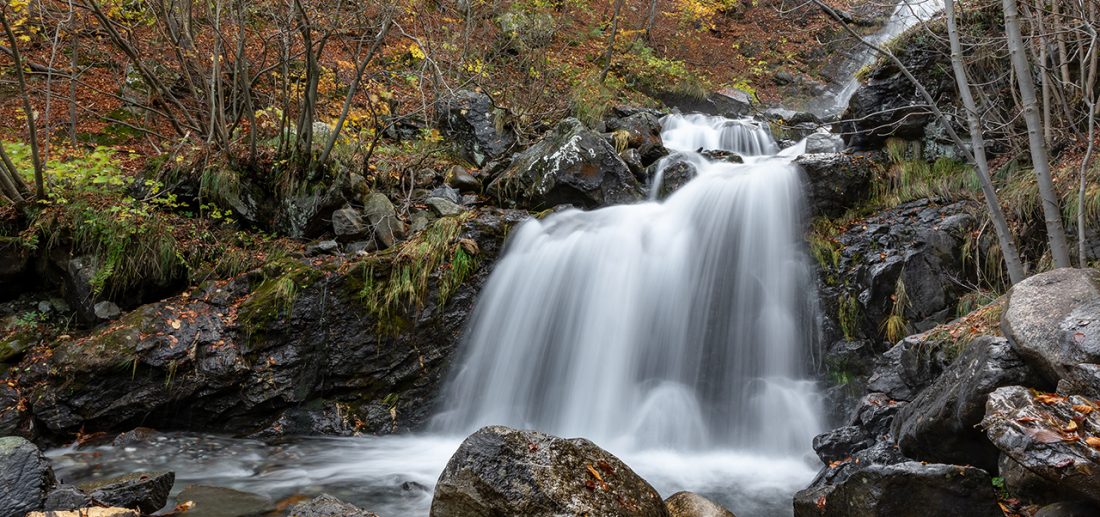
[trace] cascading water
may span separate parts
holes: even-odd
[[[813,331],[814,292],[800,234],[802,206],[799,173],[788,161],[800,151],[797,146],[778,152],[767,131],[753,121],[678,115],[665,118],[662,139],[672,152],[663,166],[685,159],[694,165],[699,175],[666,199],[586,212],[567,210],[518,226],[482,294],[433,434],[361,438],[306,438],[269,442],[175,433],[136,445],[50,451],[56,473],[68,482],[149,470],[175,470],[179,489],[190,484],[211,484],[260,493],[275,498],[327,492],[385,515],[427,515],[435,480],[466,434],[484,424],[508,424],[568,436],[584,436],[616,454],[664,495],[688,489],[720,501],[742,517],[791,515],[791,495],[811,481],[819,465],[810,450],[811,438],[822,429],[818,396],[811,381],[804,380]],[[708,160],[699,148],[743,153],[745,165]]]
[[[666,161],[688,160],[699,175],[663,202],[610,207],[594,211],[567,210],[519,226],[481,295],[467,337],[465,353],[446,393],[445,409],[436,423],[445,432],[467,433],[485,424],[507,424],[567,436],[584,436],[628,458],[640,452],[657,449],[685,452],[747,451],[779,458],[801,458],[822,426],[814,383],[804,380],[814,328],[813,285],[801,235],[802,198],[799,170],[780,155],[768,132],[754,122],[697,115],[665,117],[662,140],[673,153]],[[733,151],[744,155],[746,164],[707,160],[698,149]]]

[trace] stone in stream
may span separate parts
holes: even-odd
[[[86,493],[74,486],[62,484],[56,487],[49,492],[46,498],[44,506],[44,511],[62,511],[73,510],[92,506],[93,502],[90,496]]]
[[[33,512],[26,514],[26,517],[139,517],[141,514],[137,511],[132,509],[112,507],[108,508],[102,507],[88,507],[66,511]]]
[[[644,516],[667,517],[669,513],[658,492],[619,459],[584,438],[564,439],[533,431],[524,431],[501,426],[488,426],[467,437],[450,459],[436,486],[431,508],[431,517],[470,517],[490,515],[521,515],[531,517],[546,517],[559,515]]]
[[[665,504],[671,517],[736,517],[732,512],[718,504],[698,494],[692,492],[682,491],[674,494],[665,500]]]
[[[297,504],[290,508],[287,517],[377,517],[377,515],[326,494],[311,499]]]
[[[264,496],[222,487],[196,485],[192,485],[185,488],[176,498],[177,506],[184,505],[189,509],[184,513],[188,517],[260,517],[270,514],[275,508],[271,500]]]
[[[42,508],[48,489],[55,484],[54,475],[48,461],[34,444],[21,437],[0,437],[0,516],[22,516],[28,512]]]
[[[166,505],[169,493],[174,483],[175,477],[174,472],[138,472],[124,476],[82,484],[80,488],[89,494],[95,501],[117,507],[136,509],[146,514],[155,512]]]

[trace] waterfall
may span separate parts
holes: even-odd
[[[873,45],[883,45],[917,24],[928,20],[942,8],[942,2],[935,0],[900,0],[885,25],[876,33],[864,38]],[[851,98],[859,87],[860,83],[856,73],[860,68],[873,62],[877,55],[870,49],[858,43],[855,51],[842,67],[841,76],[849,78],[821,98],[825,105],[821,112],[825,115],[834,115],[844,113]]]
[[[445,392],[444,410],[436,422],[442,430],[463,434],[486,424],[504,424],[568,436],[584,436],[614,450],[670,449],[679,451],[744,450],[789,457],[808,453],[812,438],[822,429],[818,395],[806,372],[814,327],[812,275],[801,238],[803,205],[799,170],[780,155],[767,130],[752,122],[697,115],[671,115],[662,120],[665,146],[695,164],[698,176],[665,200],[588,211],[566,210],[518,226],[481,295],[456,370]],[[711,161],[696,152],[703,148],[744,153],[746,164]]]

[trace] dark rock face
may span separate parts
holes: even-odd
[[[431,510],[432,517],[468,517],[494,515],[554,516],[558,515],[669,516],[658,492],[618,459],[585,439],[563,439],[532,431],[522,431],[500,426],[490,426],[477,431],[466,439],[449,461],[437,484]]]
[[[688,161],[678,158],[679,155],[673,155],[658,162],[649,168],[650,185],[649,189],[653,189],[653,183],[657,181],[660,174],[659,183],[658,199],[664,199],[681,188],[697,175],[696,167]],[[659,173],[658,168],[665,164],[664,170]]]
[[[852,425],[838,428],[815,437],[813,441],[813,448],[823,463],[828,464],[850,457],[856,452],[867,448],[874,444],[874,440],[862,427]]]
[[[682,491],[674,494],[665,500],[665,505],[668,510],[670,517],[736,517],[732,512],[718,504],[700,495],[690,492]]]
[[[840,484],[830,493],[820,495],[817,500],[796,504],[795,515],[799,517],[818,516],[835,517],[867,516],[888,517],[922,517],[932,515],[957,515],[999,517],[1003,514],[997,504],[989,476],[985,471],[972,467],[938,464],[924,464],[917,462],[906,462],[893,465],[873,465],[859,471]]]
[[[871,391],[884,393],[893,400],[910,401],[917,398],[918,394],[938,378],[950,362],[944,349],[929,342],[926,335],[916,335],[907,337],[881,355],[876,362],[874,372],[868,381],[868,387]]]
[[[144,514],[150,514],[160,509],[166,505],[168,497],[175,480],[174,472],[150,473],[141,472],[119,478],[115,478],[84,485],[79,488],[88,493],[93,500],[115,507],[134,509],[140,510]]]
[[[288,513],[288,517],[377,517],[377,515],[340,500],[332,496],[325,494],[297,504],[291,507]]]
[[[909,457],[924,461],[974,465],[992,471],[996,471],[999,452],[977,427],[984,416],[987,396],[996,388],[1018,384],[1038,386],[1042,380],[1028,367],[1003,338],[979,337],[970,343],[946,371],[899,412],[893,423],[893,434],[902,452]]]
[[[491,99],[485,94],[463,90],[458,92],[451,98],[445,101],[441,110],[440,128],[448,139],[457,142],[465,158],[479,167],[496,158],[504,156],[515,144],[515,134],[508,126],[501,131],[497,130],[495,107]]]
[[[66,511],[89,507],[93,504],[90,496],[76,487],[69,485],[60,485],[49,492],[46,498],[44,506],[44,511]]]
[[[488,188],[488,192],[499,199],[513,202],[520,207],[541,210],[564,204],[590,209],[610,205],[636,202],[643,198],[643,192],[633,175],[612,146],[599,134],[588,129],[578,120],[571,118],[560,123],[557,128],[533,146],[514,157],[511,164]]]
[[[1062,379],[1077,380],[1078,384],[1089,385],[1088,378],[1095,378],[1096,363],[1100,363],[1100,271],[1089,269],[1073,269],[1065,268],[1033,276],[1015,285],[1009,294],[1009,299],[1002,325],[1004,332],[1021,356],[1033,363],[1046,378],[1053,383]]]
[[[54,475],[49,463],[36,446],[23,438],[9,436],[0,438],[0,516],[21,516],[29,512],[42,508],[48,491],[55,483]]]
[[[609,132],[624,132],[627,136],[627,147],[635,149],[644,149],[648,152],[651,148],[662,146],[661,134],[661,122],[655,114],[643,111],[621,118],[612,118],[606,121],[606,127]],[[644,155],[648,153],[639,151]]]
[[[923,107],[926,103],[915,87],[894,64],[884,60],[872,66],[864,82],[851,98],[842,119],[841,131],[850,147],[858,149],[879,149],[887,137],[894,136],[912,140],[920,140],[924,135],[925,127],[934,120],[929,110]],[[955,88],[949,61],[943,57],[946,53],[946,40],[922,36],[923,26],[918,26],[898,39],[905,38],[906,44],[900,46],[899,58],[915,77],[919,79],[931,95],[942,105],[955,99]]]
[[[709,94],[702,98],[673,92],[654,92],[652,96],[661,101],[666,105],[686,113],[699,113],[735,118],[746,116],[752,112],[753,97],[746,92],[735,89],[724,89]]]
[[[812,215],[836,217],[869,198],[872,178],[871,161],[864,156],[836,153],[829,154],[805,154],[797,158],[794,163],[802,168],[805,174],[806,191]]]
[[[13,372],[13,408],[20,397],[29,401],[27,411],[14,426],[24,431],[23,419],[32,417],[37,432],[64,437],[83,429],[88,432],[132,429],[138,424],[165,430],[177,429],[271,436],[292,433],[387,433],[417,427],[431,414],[435,397],[476,296],[504,240],[508,228],[529,216],[526,212],[489,210],[461,216],[453,246],[463,245],[476,259],[476,266],[442,304],[437,303],[443,269],[431,273],[423,310],[410,309],[384,321],[369,311],[360,297],[366,272],[388,273],[386,261],[347,264],[343,257],[329,257],[317,263],[286,259],[227,282],[209,284],[192,291],[127,313],[119,321],[88,336],[54,343],[48,355],[42,350],[29,353]],[[294,284],[293,296],[280,298],[277,285]],[[9,407],[1,407],[0,418],[11,413]]]
[[[1020,385],[998,388],[989,397],[986,407],[986,415],[982,423],[988,437],[1002,452],[1028,471],[1063,489],[1094,502],[1100,502],[1100,450],[1088,443],[1100,437],[1100,409],[1092,400],[1078,396],[1064,397],[1038,394]]]

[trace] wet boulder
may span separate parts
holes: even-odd
[[[190,508],[184,513],[189,517],[258,517],[269,515],[275,510],[275,506],[268,497],[222,487],[195,485],[189,485],[175,497],[180,504],[187,504]]]
[[[644,195],[640,186],[613,146],[599,134],[588,129],[578,119],[570,118],[562,122],[551,132],[530,148],[515,156],[511,164],[488,187],[489,194],[519,207],[540,210],[564,204],[590,209],[609,205],[631,203],[641,200]]]
[[[640,155],[648,155],[654,148],[662,146],[662,140],[660,135],[662,127],[660,121],[656,115],[650,112],[641,111],[622,118],[612,118],[606,121],[606,129],[612,133],[613,139],[618,138],[625,138],[625,142],[627,148],[639,150]],[[624,136],[617,138],[616,134]]]
[[[1063,489],[1094,502],[1100,502],[1100,408],[1090,399],[1079,396],[1066,397],[1035,391],[1019,386],[997,388],[989,397],[982,426],[987,436],[998,449],[1028,471]]]
[[[340,500],[327,494],[322,495],[292,506],[288,512],[287,517],[377,517],[377,515]]]
[[[806,141],[805,154],[833,154],[842,152],[845,146],[843,140],[837,135],[827,133],[815,132],[806,137]]]
[[[916,399],[920,393],[939,377],[951,361],[946,349],[933,343],[929,343],[926,334],[907,336],[879,357],[873,372],[868,381],[868,387],[871,391],[884,393],[893,400],[910,401]]]
[[[100,507],[88,507],[64,511],[30,512],[25,517],[139,517],[141,513],[132,509],[111,507],[110,508]]]
[[[166,505],[168,497],[175,480],[175,474],[171,472],[140,472],[125,476],[98,481],[81,485],[80,489],[88,493],[93,500],[115,507],[135,509],[145,514],[153,513]]]
[[[673,155],[650,166],[647,174],[649,178],[649,190],[653,190],[655,183],[658,187],[657,195],[658,199],[665,199],[681,188],[694,178],[698,173],[695,165],[680,157],[683,155]]]
[[[598,515],[669,516],[665,505],[657,491],[617,458],[584,438],[564,439],[532,431],[523,431],[500,426],[489,426],[481,429],[468,437],[450,459],[437,484],[431,508],[432,517],[469,517],[489,515],[521,515],[533,517],[563,515]]]
[[[1038,385],[1041,381],[1038,376],[1013,350],[1004,338],[980,337],[969,344],[955,361],[926,389],[898,412],[893,424],[893,434],[902,452],[912,458],[925,461],[974,465],[991,471],[996,470],[999,452],[976,427],[984,418],[986,400],[989,394],[999,387],[1019,384]]]
[[[494,159],[504,156],[516,143],[515,133],[509,126],[499,127],[496,120],[501,115],[490,97],[483,93],[461,90],[443,102],[439,127],[447,138],[457,143],[464,157],[472,163],[480,167]]]
[[[1035,366],[1052,384],[1064,378],[1082,384],[1088,389],[1090,373],[1100,361],[1100,271],[1092,269],[1074,269],[1064,268],[1033,276],[1015,285],[1008,295],[1008,302],[1002,323],[1006,336],[1021,355]],[[1100,390],[1100,383],[1090,387],[1094,393]]]
[[[91,497],[85,492],[74,486],[62,484],[52,489],[47,495],[44,506],[45,511],[64,511],[84,508],[94,505]]]
[[[0,516],[20,516],[43,507],[48,491],[55,483],[54,475],[48,461],[34,444],[20,437],[0,437]]]
[[[461,192],[472,193],[477,193],[481,191],[482,185],[480,180],[472,174],[465,168],[460,165],[454,165],[446,172],[444,180],[447,185]]]
[[[821,461],[827,465],[850,457],[857,452],[867,448],[874,444],[874,439],[860,426],[851,425],[835,429],[817,436],[813,439],[812,446]]]
[[[736,517],[732,512],[718,504],[698,494],[692,492],[682,491],[674,494],[665,500],[665,505],[668,510],[670,517]]]
[[[751,113],[753,105],[753,96],[747,92],[733,88],[725,88],[701,97],[696,95],[669,91],[663,91],[651,92],[651,96],[661,101],[669,107],[678,109],[685,113],[700,113],[731,118],[743,117]]]
[[[804,170],[808,201],[813,215],[820,216],[837,217],[870,198],[872,176],[870,160],[863,156],[837,153],[803,154],[793,162]]]
[[[871,465],[853,474],[829,493],[820,495],[817,500],[796,504],[795,513],[797,517],[821,516],[828,517],[874,516],[879,517],[922,517],[932,515],[962,515],[978,517],[999,517],[1003,515],[997,503],[990,477],[985,471],[973,467],[915,462],[905,462],[892,465]]]

